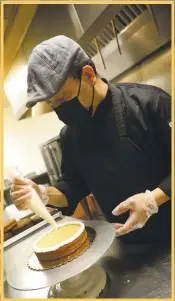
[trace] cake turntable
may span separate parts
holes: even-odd
[[[45,288],[49,288],[48,298],[96,298],[106,291],[109,281],[108,276],[103,268],[98,265],[98,261],[107,251],[113,242],[115,237],[115,231],[111,224],[105,221],[83,221],[86,227],[90,228],[95,232],[95,236],[89,248],[79,256],[71,261],[59,266],[43,270],[32,270],[28,264],[28,260],[32,254],[32,246],[35,239],[45,231],[45,228],[40,230],[39,234],[35,233],[27,239],[16,244],[16,250],[20,258],[13,263],[13,268],[12,266],[5,270],[8,284],[14,289],[24,291],[37,290]],[[61,223],[67,221],[72,221],[76,219],[64,217],[58,222]]]

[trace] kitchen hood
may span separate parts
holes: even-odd
[[[170,43],[171,39],[171,5],[154,5],[150,6],[142,5],[125,5],[114,19],[110,20],[102,29],[87,45],[84,45],[84,48],[95,64],[100,75],[110,81],[133,67],[161,48]]]
[[[34,46],[44,40],[59,34],[64,34],[77,41],[91,58],[94,62],[100,75],[110,81],[129,70],[166,45],[170,44],[171,38],[171,5],[167,4],[157,5],[150,5],[138,4],[122,5],[118,4],[102,5],[64,4],[66,5],[39,5],[34,17],[21,45],[20,50],[6,79],[6,94],[14,110],[16,118],[19,119],[40,115],[51,111],[47,104],[40,103],[31,110],[27,111],[25,106],[26,100],[26,68],[28,58]],[[18,93],[15,101],[10,92],[9,78],[17,77],[19,72],[23,80],[23,84],[15,83],[18,87]],[[17,65],[19,69],[19,65],[21,71],[17,70]]]

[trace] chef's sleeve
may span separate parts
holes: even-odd
[[[163,150],[163,156],[168,163],[168,165],[167,176],[159,183],[158,187],[167,195],[171,198],[171,97],[167,93],[160,89],[157,94],[153,102],[153,119],[152,121],[154,126],[155,134],[156,139],[157,139],[160,146],[161,150]]]
[[[90,194],[90,193],[78,169],[78,163],[79,162],[75,163],[75,158],[73,157],[73,153],[71,150],[71,146],[66,143],[65,142],[64,136],[61,131],[60,135],[61,149],[62,154],[61,173],[62,175],[60,179],[55,186],[58,190],[59,190],[66,196],[68,203],[68,207],[65,211],[67,215],[72,215],[76,208],[79,202],[85,197]]]

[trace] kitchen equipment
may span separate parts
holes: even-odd
[[[61,151],[60,140],[59,136],[57,136],[49,140],[41,145],[41,151],[46,167],[51,185],[54,186],[60,178],[61,176],[61,162],[62,158]]]
[[[35,231],[31,228],[26,231],[26,236],[23,235],[18,238],[14,239],[12,243],[7,241],[4,245],[4,262],[7,280],[9,285],[13,288],[19,290],[25,291],[36,290],[52,286],[66,280],[70,279],[89,269],[94,264],[103,256],[108,249],[112,243],[115,237],[115,232],[113,227],[108,223],[104,221],[84,221],[85,226],[88,226],[94,229],[96,233],[96,237],[91,247],[83,254],[77,258],[66,264],[56,268],[50,270],[44,271],[33,271],[27,266],[27,262],[28,258],[32,253],[32,245],[35,240],[43,233],[48,229],[45,228],[51,226],[42,227],[39,224],[35,226]],[[68,217],[60,217],[60,215],[55,215],[55,219],[60,223],[76,219]],[[21,254],[20,255],[20,259],[17,259],[17,255]]]
[[[109,278],[105,271],[101,266],[97,265],[93,265],[88,269],[73,277],[56,285],[51,286],[51,287],[48,294],[48,298],[96,298],[101,297],[99,298],[104,298],[104,297],[108,291],[109,285]]]

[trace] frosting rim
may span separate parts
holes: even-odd
[[[52,229],[46,232],[41,236],[40,236],[34,244],[33,247],[33,251],[36,253],[46,253],[50,251],[54,251],[59,249],[61,247],[66,245],[70,243],[80,236],[85,229],[85,225],[81,222],[77,221],[69,221],[71,222],[66,222],[60,225],[58,225],[58,227]],[[80,227],[80,229],[72,236],[68,239],[62,242],[50,247],[46,248],[41,248],[37,246],[37,243],[45,236],[56,229],[61,228],[68,225],[79,225]]]

